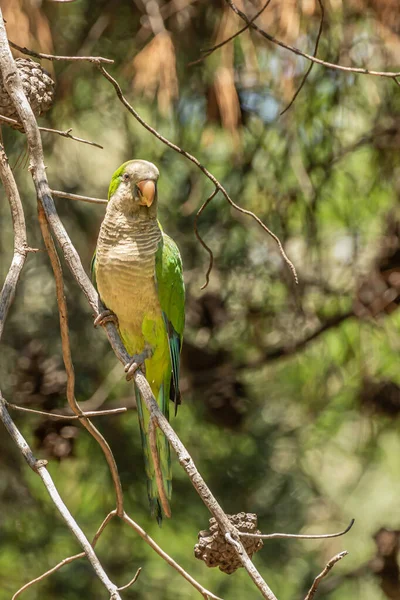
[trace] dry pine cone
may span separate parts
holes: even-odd
[[[194,549],[195,557],[205,562],[208,567],[218,567],[223,572],[227,574],[231,574],[237,570],[242,565],[237,556],[235,549],[230,543],[226,541],[214,517],[209,520],[210,526],[209,530],[200,531],[198,535],[199,542],[196,544]],[[246,513],[242,512],[234,515],[227,515],[232,524],[241,532],[245,533],[260,534],[260,532],[257,528],[257,515],[252,513]],[[263,544],[262,539],[247,537],[242,537],[241,541],[249,557],[262,548]]]
[[[35,116],[39,116],[50,108],[53,102],[55,84],[48,72],[43,69],[41,65],[30,59],[18,58],[15,61],[21,78],[24,90]],[[0,114],[9,118],[18,120],[18,114],[9,96],[4,87],[0,78]],[[23,130],[22,125],[12,125],[10,126],[21,131]]]

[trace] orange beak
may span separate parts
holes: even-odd
[[[139,204],[145,206],[150,207],[154,201],[156,190],[155,182],[152,180],[142,180],[137,185],[140,191],[141,195],[141,200]]]

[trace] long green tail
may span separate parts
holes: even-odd
[[[135,390],[139,422],[147,481],[147,488],[151,514],[156,517],[158,524],[161,526],[163,515],[157,487],[154,464],[152,459],[148,431],[149,423],[150,419],[148,410],[144,405],[139,391],[135,385]],[[157,446],[163,479],[164,487],[168,500],[171,500],[172,490],[172,473],[170,447],[167,439],[158,427],[156,432],[157,440]],[[164,415],[169,419],[169,381],[167,385],[163,384],[160,389],[156,398],[159,405]]]

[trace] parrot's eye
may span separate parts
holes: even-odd
[[[123,176],[123,181],[128,181],[130,177],[128,173],[124,173]]]

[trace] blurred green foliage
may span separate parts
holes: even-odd
[[[110,70],[141,115],[167,137],[192,153],[218,177],[238,204],[255,212],[282,240],[300,275],[296,286],[273,241],[249,218],[236,213],[219,194],[200,217],[199,231],[214,252],[215,263],[208,289],[201,291],[208,259],[193,233],[194,215],[213,187],[195,166],[147,133],[118,102],[114,91],[92,64],[60,62],[50,65],[58,85],[55,106],[39,123],[62,130],[73,126],[73,134],[101,143],[104,150],[43,133],[47,170],[51,188],[105,198],[111,174],[124,161],[134,157],[152,160],[160,169],[161,222],[182,250],[188,296],[182,386],[184,402],[172,424],[226,512],[257,512],[262,532],[331,532],[344,528],[353,516],[357,521],[347,537],[318,541],[268,540],[254,561],[280,600],[301,598],[330,556],[345,548],[350,552],[321,587],[317,598],[333,600],[383,600],[388,597],[369,563],[376,553],[373,536],[379,528],[400,529],[400,443],[399,439],[400,379],[398,366],[400,314],[396,310],[396,280],[388,276],[400,272],[399,180],[400,92],[394,81],[344,73],[315,66],[291,110],[279,117],[299,84],[307,63],[247,32],[197,66],[187,66],[201,55],[200,51],[236,30],[237,22],[221,2],[159,2],[161,21],[150,29],[145,2],[79,0],[68,4],[22,0],[8,4],[5,16],[30,14],[31,37],[20,42],[49,52],[49,34],[56,54],[104,55],[116,60]],[[226,599],[255,598],[259,595],[243,569],[230,576],[208,569],[192,555],[198,531],[207,528],[209,515],[175,460],[172,518],[160,529],[149,516],[137,421],[131,391],[102,332],[93,329],[91,310],[65,267],[77,401],[89,400],[114,368],[113,382],[104,407],[130,406],[127,415],[96,419],[115,454],[123,484],[127,512],[179,563],[212,591]],[[65,406],[65,377],[62,366],[54,283],[36,219],[36,200],[24,160],[25,137],[3,125],[3,140],[19,185],[26,213],[30,245],[42,251],[29,255],[4,334],[0,370],[3,394],[7,400],[45,410]],[[49,499],[40,479],[29,470],[7,434],[0,436],[0,600],[8,600],[20,586],[79,549]],[[49,458],[49,469],[63,499],[89,538],[107,514],[115,505],[111,479],[99,446],[75,421],[67,423],[14,412],[15,421],[39,457]],[[395,3],[328,1],[319,55],[327,60],[389,70],[398,65],[400,27],[395,18]],[[112,581],[125,585],[140,565],[143,570],[136,584],[122,595],[128,599],[188,599],[200,596],[127,527],[113,521],[98,543],[98,554]],[[106,598],[105,592],[86,561],[77,560],[21,595],[32,600]],[[309,52],[318,28],[318,3],[302,2],[300,7],[278,3],[258,22]],[[56,199],[57,209],[88,271],[105,207]],[[12,254],[12,226],[4,192],[1,203],[0,272],[4,279]],[[15,42],[18,30],[8,31]]]

